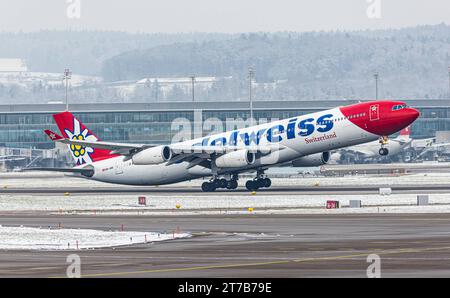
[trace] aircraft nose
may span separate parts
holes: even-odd
[[[404,115],[402,118],[404,119],[405,125],[406,126],[412,123],[420,116],[420,112],[416,109],[412,108],[408,108],[404,110]]]
[[[413,108],[406,107],[400,110],[392,111],[384,117],[381,122],[375,121],[369,121],[366,125],[366,129],[370,132],[376,134],[380,136],[387,136],[395,133],[399,131],[413,123],[420,115],[419,111]]]

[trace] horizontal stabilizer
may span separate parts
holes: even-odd
[[[136,152],[144,149],[156,146],[157,145],[132,144],[115,143],[111,142],[95,141],[91,141],[65,138],[50,130],[45,130],[45,132],[49,137],[53,141],[64,143],[64,144],[80,146],[94,148],[106,150],[112,150],[111,154],[115,154],[128,155],[132,154],[132,152]]]
[[[64,139],[64,138],[59,135],[56,133],[50,130],[44,130],[44,131],[47,135],[52,141],[56,141]]]
[[[84,175],[82,176],[91,177],[94,175],[94,169],[89,167],[85,168],[56,168],[38,167],[34,167],[30,168],[25,168],[21,170],[24,171],[49,171],[54,172],[73,173],[78,173]]]

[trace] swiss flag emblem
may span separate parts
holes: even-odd
[[[45,132],[50,139],[54,141],[60,140],[64,139],[62,137],[50,130],[45,130]]]
[[[369,113],[370,115],[370,119],[371,121],[378,120],[379,120],[379,106],[378,104],[376,105],[372,105],[371,104]]]

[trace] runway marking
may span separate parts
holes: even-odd
[[[181,268],[161,269],[148,270],[124,272],[101,273],[97,274],[86,274],[80,277],[104,277],[122,275],[131,275],[147,273],[162,273],[167,272],[190,271],[200,270],[213,269],[218,269],[238,267],[256,266],[265,265],[281,264],[288,263],[292,262],[292,260],[285,261],[280,261],[264,262],[258,263],[236,264],[221,265],[201,266]],[[66,278],[62,276],[58,276],[56,277],[49,277],[52,278]]]
[[[315,257],[296,259],[281,261],[260,262],[254,263],[229,264],[221,265],[199,266],[180,268],[159,269],[135,271],[88,274],[81,275],[81,277],[107,277],[123,275],[135,275],[149,273],[163,273],[187,271],[192,271],[213,269],[236,268],[251,267],[256,266],[285,264],[293,262],[299,263],[306,262],[311,262],[331,260],[339,260],[363,257],[365,257],[373,253],[380,255],[385,255],[407,253],[416,253],[439,250],[450,250],[450,245],[445,247],[417,248],[419,249],[410,248],[396,249],[392,250],[376,251],[371,250],[363,253],[335,256]],[[52,276],[51,278],[65,278],[65,276]]]

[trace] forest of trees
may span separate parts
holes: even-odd
[[[0,58],[20,58],[25,59],[30,70],[42,72],[62,72],[65,68],[69,68],[75,73],[86,75],[99,75],[103,61],[114,56],[126,51],[151,48],[156,46],[181,42],[201,42],[205,40],[226,39],[231,36],[224,34],[195,33],[191,34],[146,34],[142,33],[134,34],[122,32],[108,31],[65,31],[47,30],[47,31],[11,33],[0,32]]]
[[[133,96],[125,98],[115,89],[109,88],[111,81],[135,81],[149,77],[166,77],[209,76],[221,78],[209,90],[200,90],[196,93],[198,100],[238,100],[248,98],[248,66],[255,69],[255,100],[336,99],[340,98],[363,99],[374,97],[374,73],[379,73],[379,96],[387,98],[449,98],[450,26],[442,24],[395,30],[314,32],[300,33],[289,32],[271,33],[222,34],[193,33],[189,34],[133,34],[120,32],[80,31],[45,31],[30,33],[0,33],[0,58],[24,58],[31,71],[61,73],[67,66],[75,73],[84,75],[103,76],[105,83],[73,90],[73,96],[82,101],[136,101],[159,100],[185,100],[191,97],[178,87],[165,98],[155,96],[154,86],[139,86]],[[31,90],[20,90],[20,86],[4,86],[0,84],[0,99],[18,101],[35,98],[57,97],[65,88],[54,87],[48,90],[38,85]]]
[[[242,89],[242,94],[247,91],[241,85],[246,79],[248,66],[252,66],[256,72],[256,82],[261,83],[283,82],[276,84],[275,90],[261,90],[259,99],[294,99],[335,98],[374,98],[374,73],[379,73],[380,83],[380,95],[385,97],[406,98],[448,98],[448,68],[450,64],[450,26],[443,25],[425,26],[396,30],[363,31],[351,32],[313,32],[307,33],[245,34],[226,40],[217,40],[179,43],[126,52],[105,61],[101,72],[107,81],[124,80],[158,76],[185,76],[192,74],[207,76],[233,76],[233,82],[217,86],[216,95],[229,94],[232,89]]]

